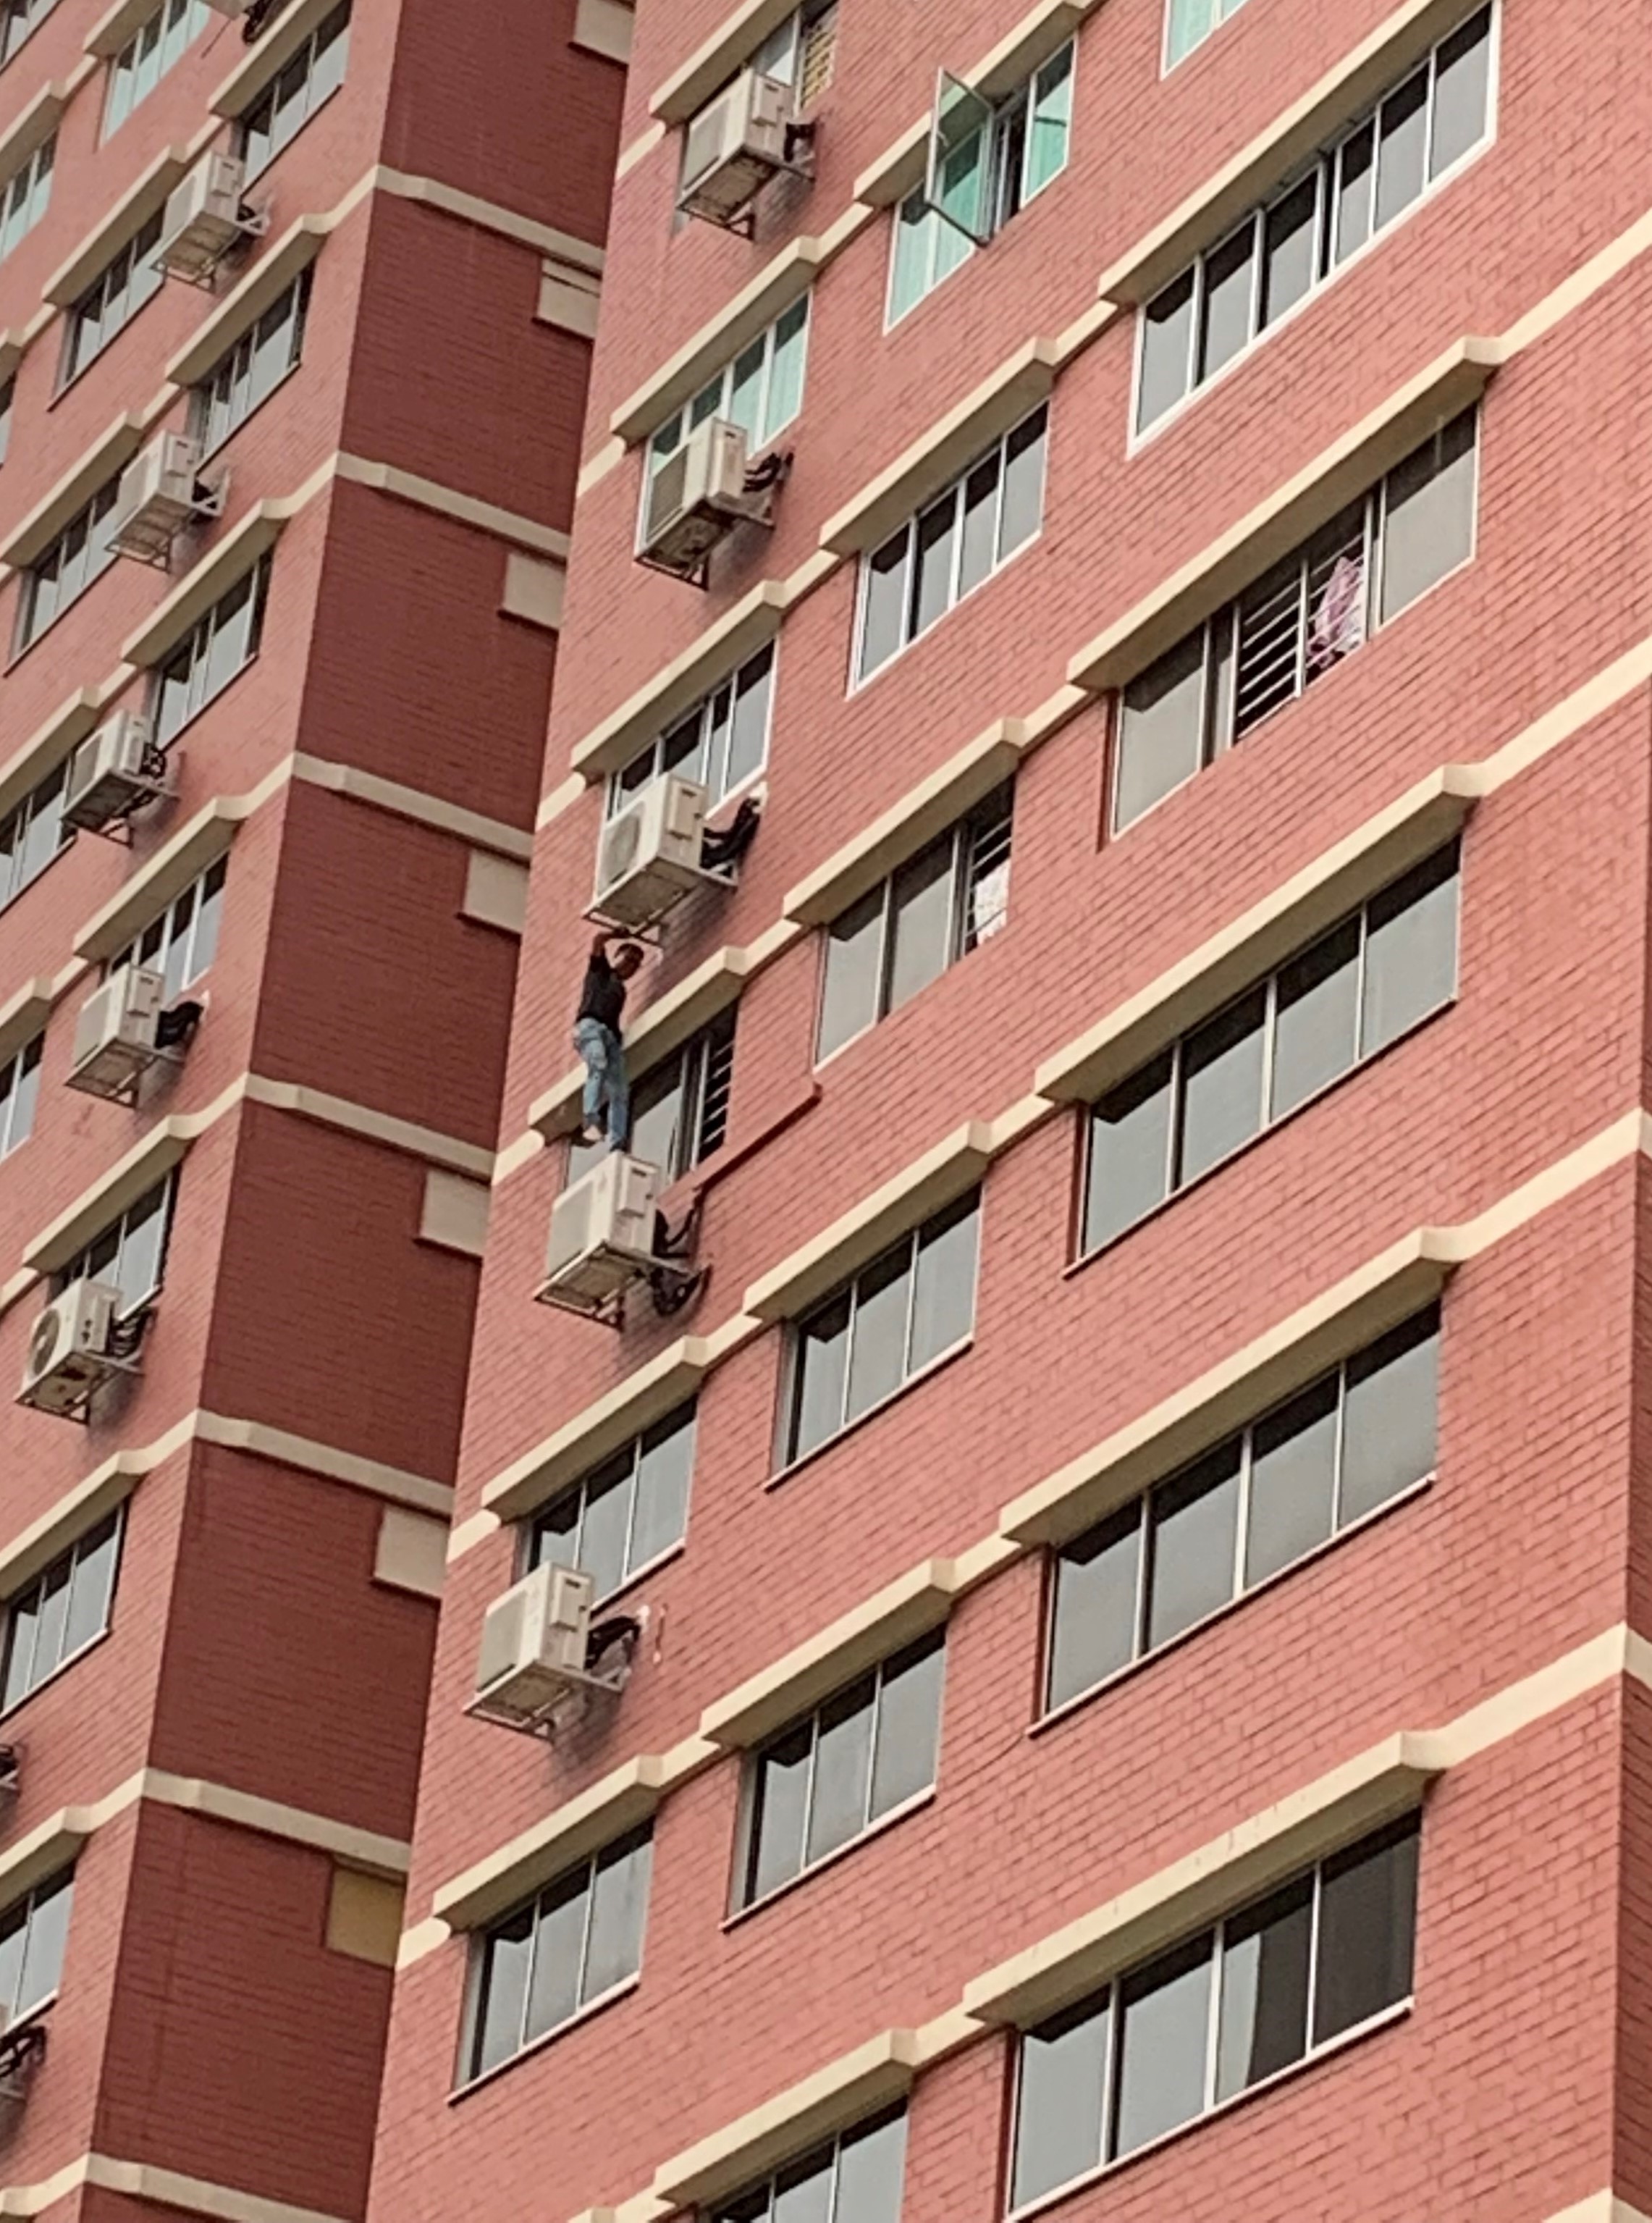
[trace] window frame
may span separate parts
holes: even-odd
[[[1132,457],[1220,383],[1273,333],[1287,328],[1308,305],[1322,298],[1340,276],[1396,234],[1410,217],[1460,177],[1497,144],[1500,96],[1501,0],[1480,0],[1369,104],[1338,129],[1334,138],[1277,181],[1267,194],[1140,302],[1135,312],[1128,454]],[[1340,259],[1335,253],[1336,190],[1344,150],[1377,122],[1383,106],[1425,68],[1429,77],[1422,187],[1403,207],[1379,225],[1375,218],[1376,161],[1371,169],[1372,222],[1366,236]],[[1434,96],[1440,54],[1483,9],[1488,16],[1486,120],[1481,135],[1434,176],[1428,175],[1437,105]],[[1258,324],[1267,218],[1312,174],[1320,178],[1314,242],[1315,275],[1303,291],[1268,323]],[[1208,265],[1248,227],[1253,230],[1248,336],[1219,366],[1203,379],[1194,375],[1201,347]],[[1179,396],[1146,424],[1141,419],[1148,313],[1154,303],[1191,275],[1187,348],[1189,380]]]
[[[0,1162],[5,1161],[31,1138],[37,1102],[45,1034],[42,1029],[0,1067]],[[15,1131],[20,1104],[25,1104],[22,1132]]]
[[[266,551],[248,570],[231,582],[154,668],[148,688],[148,708],[154,723],[157,746],[166,750],[192,723],[225,694],[238,678],[259,659],[273,577],[273,551]],[[223,607],[250,581],[250,609],[247,651],[239,664],[223,677],[215,690],[195,696],[196,676],[200,671],[210,672],[211,651],[221,631],[239,615],[238,608],[227,620],[221,616]],[[177,723],[167,727],[161,718],[167,683],[184,685],[186,704]],[[180,683],[173,668],[187,656],[189,674]]]
[[[55,9],[58,0],[0,0],[0,70],[8,66]],[[13,38],[13,28],[21,22],[22,28],[20,35]]]
[[[802,414],[813,315],[813,287],[788,305],[733,356],[686,401],[649,435],[644,444],[637,544],[641,548],[645,534],[650,497],[656,476],[700,423],[728,415],[737,368],[760,345],[764,351],[757,375],[760,398],[754,430],[748,435],[750,455],[755,458],[774,444]],[[776,419],[769,416],[781,327],[801,308],[803,319],[796,330],[799,346],[795,406],[786,416]],[[673,435],[670,447],[663,449],[660,444],[668,433]]]
[[[828,2210],[836,2223],[863,2223],[863,2218],[851,2215],[842,2203],[842,2161],[844,2151],[873,2137],[898,2120],[902,2123],[901,2174],[904,2182],[908,2101],[904,2098],[851,2124],[759,2178],[741,2186],[737,2191],[706,2201],[696,2212],[703,2223],[743,2223],[745,2214],[757,2214],[752,2205],[760,2194],[767,2195],[763,2214],[764,2223],[772,2223],[782,2178],[795,2182],[803,2174],[829,2176]]]
[[[66,1892],[69,1897],[63,1927],[63,1953],[66,1955],[69,1924],[72,1918],[75,1865],[72,1860],[68,1865],[54,1871],[0,1910],[0,1937],[9,1934],[8,1926],[13,1916],[22,1908],[23,1943],[19,1957],[17,1982],[21,1994],[23,1976],[27,1975],[29,1943],[40,1907]],[[61,1991],[63,1967],[61,1960],[50,1988],[33,2001],[21,1999],[10,2008],[0,2000],[0,2032],[9,2032],[35,2020],[55,2003]]]
[[[3,465],[9,452],[12,422],[16,399],[16,379],[14,374],[0,380],[0,465]]]
[[[94,492],[22,574],[10,661],[15,665],[104,575],[118,559],[106,538],[99,546],[95,538],[101,528],[106,528],[118,504],[119,472]],[[57,567],[51,584],[58,597],[47,616],[35,622],[48,564]],[[65,571],[77,561],[84,564],[78,578],[66,596],[61,590]],[[80,547],[66,557],[66,545],[79,534]]]
[[[74,838],[73,829],[64,825],[62,814],[67,779],[68,759],[64,759],[24,795],[0,821],[0,913],[16,901],[64,853]],[[29,840],[38,822],[55,816],[55,828],[51,854],[39,857],[25,877],[22,867],[30,854]]]
[[[148,1216],[135,1218],[157,1195],[161,1225],[152,1277],[147,1288],[136,1296],[122,1295],[115,1317],[121,1321],[133,1320],[151,1308],[164,1290],[170,1245],[174,1226],[179,1187],[178,1168],[173,1168],[108,1222],[51,1276],[51,1292],[54,1298],[78,1280],[97,1280],[118,1288],[121,1264],[135,1225],[143,1226]],[[90,1261],[113,1233],[116,1247],[107,1263],[94,1271]]]
[[[302,366],[314,276],[314,263],[308,264],[223,351],[211,367],[190,388],[189,417],[191,434],[200,441],[203,465],[215,457]],[[283,368],[261,393],[254,394],[253,369],[257,361],[261,334],[269,324],[271,339],[280,331],[280,323],[271,323],[289,301],[292,302],[287,359]],[[215,438],[210,436],[218,387],[225,386],[227,423]],[[244,404],[236,414],[237,394],[244,394]]]
[[[726,1143],[729,1101],[738,1034],[738,1001],[728,1005],[664,1057],[640,1069],[630,1081],[634,1131],[638,1096],[646,1086],[675,1070],[678,1108],[674,1118],[671,1153],[661,1167],[664,1187],[671,1187],[705,1163]],[[562,1185],[565,1188],[593,1169],[606,1152],[606,1141],[581,1147],[576,1135],[570,1142]],[[707,1116],[719,1085],[721,1106]],[[727,1070],[719,1079],[715,1067],[721,1058]],[[636,1149],[633,1132],[631,1155],[643,1155]]]
[[[1173,18],[1177,0],[1165,0],[1160,74],[1161,80],[1201,50],[1239,13],[1245,0],[1213,0],[1216,11],[1213,22],[1178,55],[1171,53],[1171,35]]]
[[[688,707],[606,779],[604,794],[604,825],[609,824],[652,783],[671,771],[688,778],[701,778],[701,771],[688,769],[695,763],[707,774],[713,768],[707,759],[719,730],[719,708],[726,697],[727,708],[722,721],[722,771],[725,777],[732,734],[734,708],[744,677],[766,658],[768,669],[760,683],[764,690],[762,748],[757,762],[735,783],[721,786],[707,777],[708,810],[714,812],[748,790],[765,775],[771,743],[780,645],[776,638],[758,647],[719,683]],[[667,746],[693,719],[700,729],[694,751],[666,764]],[[629,788],[624,783],[646,762],[650,769]]]
[[[186,948],[184,967],[175,986],[167,979],[167,999],[170,1003],[204,978],[215,961],[222,930],[229,860],[227,852],[205,866],[126,944],[106,961],[103,973],[105,979],[126,967],[159,970],[166,977],[173,952],[181,945]],[[209,920],[207,954],[204,962],[196,962],[204,920]]]
[[[297,50],[275,72],[236,118],[234,139],[236,154],[246,165],[245,183],[248,187],[261,178],[346,82],[352,28],[352,0],[341,0],[308,35]],[[281,107],[280,90],[288,82],[303,86],[304,110],[284,137],[278,138],[273,127]],[[343,50],[336,79],[317,98],[311,95],[318,60],[342,41]],[[268,110],[267,145],[261,155],[254,154],[253,140],[263,129],[254,122],[267,107]],[[334,31],[323,47],[323,34]]]
[[[99,132],[100,144],[119,129],[188,53],[212,18],[206,0],[159,0],[159,3],[136,28],[121,49],[109,58]],[[131,96],[117,115],[114,113],[123,68],[133,85],[152,54],[160,58],[154,76]],[[137,51],[155,27],[159,27],[148,53],[140,56]],[[169,52],[167,43],[170,36],[174,41]]]
[[[66,312],[63,346],[56,391],[61,394],[98,361],[161,288],[165,277],[148,259],[160,242],[164,211],[158,208],[124,242]],[[79,338],[89,323],[96,323],[98,336],[95,345],[84,355],[79,352]],[[99,297],[99,306],[94,318],[89,308],[94,296]],[[119,320],[111,324],[107,319],[117,309]],[[121,273],[118,287],[112,283],[117,270]]]
[[[675,1556],[685,1546],[692,1503],[694,1470],[698,1445],[698,1400],[693,1395],[567,1487],[556,1493],[523,1522],[518,1558],[519,1573],[524,1576],[546,1562],[580,1567],[592,1486],[611,1476],[623,1458],[627,1463],[625,1532],[620,1581],[593,1598],[594,1609],[603,1607]],[[631,1561],[631,1552],[637,1529],[643,1463],[652,1438],[664,1442],[684,1429],[689,1433],[682,1526],[675,1536],[644,1560]],[[550,1517],[575,1500],[579,1510],[572,1537],[573,1557],[556,1561],[545,1545]]]
[[[3,263],[42,221],[49,208],[56,167],[57,129],[52,130],[0,183],[0,263]],[[22,189],[17,211],[11,210],[13,194],[20,186]],[[11,230],[13,213],[22,213],[21,229]]]
[[[127,1500],[91,1526],[23,1585],[3,1599],[4,1628],[0,1634],[0,1720],[7,1720],[107,1638],[113,1629],[115,1605],[126,1543]],[[35,1677],[31,1644],[30,1678],[15,1697],[4,1697],[10,1684],[19,1610],[28,1600],[45,1597],[53,1577],[66,1567],[64,1629],[66,1636],[72,1606],[74,1583],[81,1565],[106,1534],[112,1543],[112,1557],[101,1621],[96,1630],[71,1650],[61,1650],[54,1664],[44,1673]],[[38,1622],[32,1634],[38,1641]]]

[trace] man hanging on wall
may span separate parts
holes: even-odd
[[[628,1138],[630,1118],[629,1091],[620,1027],[628,981],[640,967],[644,953],[641,946],[606,929],[593,939],[574,1030],[574,1043],[586,1067],[580,1141],[590,1144],[606,1140],[609,1149],[623,1149]]]

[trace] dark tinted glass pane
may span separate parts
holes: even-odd
[[[767,1749],[756,1761],[753,1792],[752,1854],[748,1868],[747,1900],[757,1898],[798,1872],[802,1863],[803,1835],[813,1724],[803,1723]]]
[[[829,2150],[825,2156],[812,2156],[780,2171],[774,2182],[773,2223],[831,2223],[834,2173],[832,2157]]]
[[[905,1243],[864,1270],[857,1281],[851,1341],[845,1419],[851,1420],[894,1392],[904,1377],[911,1285],[911,1244]]]
[[[557,2026],[576,2010],[581,1999],[580,1979],[589,1907],[589,1871],[583,1867],[545,1891],[540,1901],[524,2034],[529,2041]]]
[[[892,1011],[931,982],[945,968],[952,954],[955,838],[948,834],[908,862],[893,878],[891,928],[893,938],[888,1005]]]
[[[1265,219],[1263,285],[1259,323],[1265,329],[1309,292],[1317,274],[1319,171],[1316,167],[1269,210]]]
[[[1385,488],[1381,580],[1380,620],[1386,622],[1456,566],[1467,561],[1473,551],[1477,415],[1472,411],[1462,415],[1389,475]]]
[[[1234,1593],[1241,1449],[1237,1440],[1215,1450],[1151,1493],[1148,1512],[1149,1566],[1147,1640],[1150,1648],[1159,1646],[1227,1602]]]
[[[651,1861],[651,1836],[629,1840],[607,1848],[598,1859],[581,1997],[581,2002],[595,1998],[637,1973],[640,1966]]]
[[[1090,1116],[1084,1245],[1087,1252],[1109,1241],[1161,1203],[1168,1191],[1171,1103],[1172,1053],[1166,1051],[1094,1108]]]
[[[1201,382],[1210,377],[1243,349],[1252,337],[1255,283],[1256,224],[1248,217],[1237,231],[1209,255],[1205,266],[1205,291],[1201,323],[1198,377]]]
[[[883,960],[886,889],[880,885],[832,923],[826,937],[825,976],[817,1055],[821,1061],[876,1021],[879,1015]]]
[[[677,1055],[640,1079],[632,1097],[630,1149],[634,1156],[663,1169],[669,1182],[680,1170],[683,1060]]]
[[[1216,2098],[1222,2100],[1300,2058],[1306,2048],[1310,1952],[1314,1882],[1310,1873],[1225,1924],[1221,1980]]]
[[[900,2223],[907,2122],[904,2110],[874,2124],[844,2135],[838,2161],[838,2187],[834,2223]]]
[[[629,1451],[594,1475],[587,1486],[586,1504],[579,1563],[593,1578],[597,1597],[605,1596],[624,1581],[626,1570],[625,1547],[631,1513],[633,1483],[632,1456]]]
[[[1280,1118],[1354,1064],[1357,1053],[1356,1033],[1360,929],[1357,916],[1326,936],[1280,971],[1278,986],[1271,1117]]]
[[[997,558],[1002,561],[1038,532],[1041,519],[1044,485],[1047,412],[1041,410],[1011,434],[1007,443]]]
[[[858,675],[864,677],[881,666],[901,645],[906,637],[905,619],[910,536],[909,528],[904,527],[865,561]]]
[[[771,651],[765,651],[744,667],[736,679],[725,786],[732,789],[755,771],[763,761],[766,747],[773,658]]]
[[[629,1569],[643,1566],[682,1537],[685,1528],[695,1434],[695,1414],[691,1407],[686,1416],[678,1414],[645,1434],[642,1442]]]
[[[1124,1980],[1120,1987],[1121,2037],[1116,2114],[1110,2146],[1114,2154],[1123,2155],[1196,2116],[1204,2106],[1209,2038],[1212,1940],[1208,1933]]]
[[[945,1653],[944,1642],[939,1636],[927,1640],[885,1666],[878,1703],[870,1815],[874,1819],[929,1787],[935,1779]]]
[[[954,571],[958,543],[958,501],[956,489],[950,489],[918,518],[915,538],[915,582],[913,603],[912,633],[914,636],[922,633],[950,607],[955,594]]]
[[[1368,911],[1361,1033],[1361,1055],[1372,1054],[1452,998],[1455,990],[1458,884],[1454,847],[1426,863],[1371,903]]]
[[[1376,226],[1379,230],[1416,198],[1423,189],[1427,118],[1428,69],[1423,67],[1384,102],[1378,120]]]
[[[1437,1315],[1431,1313],[1398,1329],[1348,1363],[1339,1517],[1342,1525],[1353,1521],[1434,1470],[1436,1458],[1438,1337]]]
[[[874,1682],[869,1676],[826,1703],[820,1710],[810,1817],[805,1855],[806,1864],[820,1859],[859,1833],[867,1823],[873,1727]]]
[[[519,2050],[533,1931],[533,1908],[525,1908],[487,1936],[482,1949],[476,2025],[468,2073],[478,2075]]]
[[[1135,1655],[1143,1504],[1140,1500],[1064,1550],[1054,1561],[1047,1704],[1054,1709],[1126,1665]]]
[[[1313,2026],[1314,2043],[1322,2043],[1408,1997],[1411,1989],[1416,1893],[1418,1835],[1416,1817],[1324,1863]]]
[[[1373,181],[1374,123],[1366,123],[1345,142],[1340,151],[1337,167],[1337,192],[1333,253],[1335,261],[1340,263],[1365,242],[1371,234]]]
[[[970,472],[964,482],[958,586],[960,597],[982,583],[994,568],[998,519],[1001,461],[996,452]]]
[[[1489,9],[1482,10],[1442,44],[1437,55],[1434,119],[1429,161],[1429,177],[1436,177],[1483,137],[1486,121],[1491,27]]]
[[[541,1515],[534,1527],[531,1553],[531,1565],[537,1565],[549,1562],[570,1567],[578,1564],[577,1540],[582,1493],[576,1489]]]
[[[1266,997],[1259,987],[1187,1037],[1183,1047],[1178,1185],[1184,1185],[1243,1143],[1261,1126],[1263,1051]]]
[[[919,1237],[908,1368],[914,1373],[966,1338],[973,1326],[979,1216],[977,1192],[960,1200],[927,1226]]]
[[[797,1458],[838,1431],[843,1424],[843,1404],[848,1349],[851,1299],[846,1292],[800,1327],[795,1355],[795,1382],[789,1458]]]
[[[1110,2012],[1105,1999],[1098,2006],[1091,2002],[1026,2034],[1021,2045],[1018,2101],[1012,2167],[1011,2206],[1016,2208],[1098,2166],[1102,2152],[1102,2119]]]
[[[1205,635],[1202,629],[1128,684],[1124,692],[1120,718],[1114,816],[1115,828],[1124,828],[1199,770],[1204,759],[1204,689]]]
[[[116,1518],[104,1521],[83,1540],[77,1553],[71,1590],[69,1612],[63,1640],[64,1657],[71,1656],[100,1634],[107,1624],[118,1549],[119,1524]]]
[[[1190,270],[1161,291],[1144,309],[1137,429],[1144,429],[1184,397],[1189,389],[1195,274]]]
[[[1253,1432],[1252,1467],[1245,1577],[1247,1585],[1257,1583],[1303,1555],[1332,1533],[1340,1399],[1338,1378],[1334,1376],[1306,1391],[1256,1425]]]

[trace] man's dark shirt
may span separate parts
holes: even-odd
[[[618,1035],[626,993],[625,980],[615,972],[604,954],[599,951],[592,953],[583,982],[575,1020],[595,1019]]]

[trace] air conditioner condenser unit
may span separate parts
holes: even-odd
[[[108,532],[108,544],[116,554],[164,568],[178,535],[196,520],[222,514],[226,488],[222,479],[209,483],[200,476],[200,442],[185,434],[167,431],[143,449],[122,473]]]
[[[749,443],[744,428],[730,420],[713,418],[701,422],[656,470],[649,482],[638,560],[644,565],[694,583],[702,583],[710,553],[742,522],[767,526],[773,520],[772,483],[755,491],[748,488]]]
[[[142,1074],[165,1056],[159,1040],[160,1019],[166,999],[166,979],[160,972],[129,965],[119,967],[86,999],[78,1016],[68,1086],[110,1102],[132,1099]]]
[[[794,89],[780,79],[748,69],[690,121],[685,129],[677,206],[685,213],[729,229],[740,220],[765,186],[782,171],[801,169],[795,151],[800,135]]]
[[[562,1193],[553,1206],[543,1280],[537,1294],[539,1302],[593,1317],[609,1313],[626,1288],[656,1264],[656,1219],[663,1176],[659,1168],[622,1152],[611,1152]]]
[[[224,257],[246,237],[261,235],[269,228],[269,211],[255,208],[244,198],[245,163],[238,158],[216,150],[206,156],[174,189],[166,203],[160,236],[151,260],[162,273],[198,286],[207,286]]]
[[[135,810],[166,796],[172,790],[167,759],[154,742],[152,721],[139,713],[122,710],[107,721],[75,750],[68,766],[62,814],[65,826],[99,834],[127,818]]]
[[[700,862],[708,797],[702,784],[667,773],[650,783],[602,828],[592,915],[612,925],[636,932],[656,925],[700,886],[724,877],[708,872]]]
[[[82,1279],[71,1283],[44,1308],[31,1330],[18,1403],[61,1417],[78,1417],[85,1409],[95,1390],[117,1373],[135,1371],[133,1363],[116,1350],[116,1316],[122,1295],[115,1285]]]
[[[485,1615],[480,1647],[475,1694],[465,1710],[474,1716],[529,1733],[543,1733],[561,1703],[574,1695],[616,1687],[589,1673],[587,1664],[594,1589],[593,1578],[581,1571],[548,1563],[536,1568],[493,1603]]]

